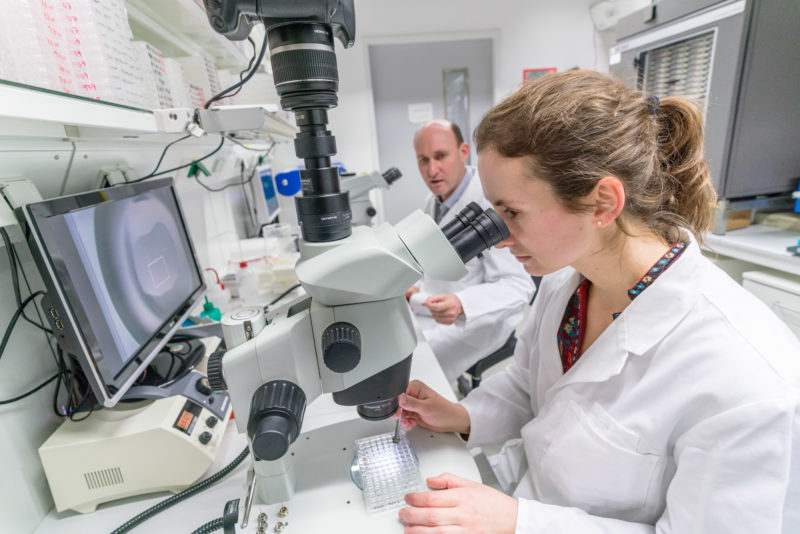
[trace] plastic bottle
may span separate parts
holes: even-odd
[[[259,282],[257,273],[244,261],[239,263],[239,269],[237,273],[239,296],[241,303],[245,306],[252,306],[260,304],[259,289]]]
[[[208,296],[205,297],[205,302],[203,306],[203,311],[199,316],[208,318],[217,321],[221,321],[221,312],[219,308],[215,307],[213,302],[209,300]]]
[[[231,310],[231,294],[230,292],[221,281],[218,276],[216,270],[212,269],[206,269],[207,272],[213,273],[213,277],[206,276],[207,285],[208,289],[207,294],[207,299],[223,314]]]

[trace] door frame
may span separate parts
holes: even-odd
[[[501,34],[499,30],[483,30],[456,32],[424,33],[381,35],[367,35],[360,39],[363,44],[363,59],[362,63],[365,67],[369,122],[371,151],[373,155],[374,168],[381,169],[377,137],[377,126],[369,51],[370,45],[411,44],[425,42],[439,42],[487,39],[492,40],[492,102],[497,104],[497,89],[496,84],[499,62],[498,53]],[[384,223],[384,214],[383,191],[377,188],[370,192],[370,198],[377,211],[376,224]]]

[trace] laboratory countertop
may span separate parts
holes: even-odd
[[[403,532],[403,525],[398,521],[396,509],[374,514],[367,514],[362,493],[350,479],[350,466],[354,456],[354,440],[394,430],[394,419],[371,423],[359,418],[354,407],[337,406],[327,393],[309,405],[303,422],[303,432],[292,448],[308,460],[296,464],[296,494],[286,505],[290,513],[280,521],[286,521],[285,534],[307,534],[321,532],[379,533],[386,534]],[[250,460],[246,459],[230,474],[213,486],[158,514],[134,529],[131,533],[190,533],[205,523],[221,516],[226,502],[237,497],[243,510],[245,479]],[[59,513],[52,509],[33,534],[109,533],[129,519],[168,497],[170,493],[161,493],[120,500],[100,505],[94,513],[81,514],[70,511]],[[476,481],[480,480],[478,468],[463,442],[453,434],[437,434],[417,427],[406,434],[417,456],[423,478],[449,472]],[[420,379],[452,401],[456,399],[430,348],[424,343],[415,349],[410,378]],[[229,421],[226,436],[215,461],[204,478],[214,473],[232,461],[247,446],[246,436],[237,433],[235,423]],[[256,534],[257,530],[256,516],[262,511],[268,513],[269,533],[273,532],[278,505],[258,507],[254,505],[248,528],[236,532]]]
[[[720,254],[796,275],[800,275],[800,257],[794,256],[786,250],[788,246],[797,246],[800,239],[800,233],[764,225],[752,225],[742,229],[730,231],[723,235],[707,234],[704,249],[710,252]]]

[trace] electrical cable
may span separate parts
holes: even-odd
[[[12,245],[12,249],[15,260],[20,272],[21,272],[28,294],[33,292],[26,273],[22,265],[23,265],[18,253],[16,247]],[[41,307],[37,304],[34,308],[36,312],[39,322],[32,322],[32,324],[46,333],[51,335],[55,333],[51,329],[44,326],[46,324]],[[51,353],[53,352],[52,345],[51,347]],[[49,338],[47,338],[49,345]]]
[[[254,167],[248,178],[244,179],[243,173],[241,176],[241,180],[226,185],[218,188],[214,188],[202,182],[199,178],[199,176],[195,177],[198,184],[207,190],[211,192],[220,192],[232,187],[243,186],[251,182],[255,175],[256,168]]]
[[[268,32],[265,31],[264,37],[261,50],[255,64],[246,77],[239,82],[227,88],[216,95],[215,95],[205,103],[204,108],[208,110],[212,103],[219,100],[232,91],[242,86],[253,77],[260,66],[268,46]]]
[[[8,259],[16,303],[18,307],[21,305],[21,292],[19,282],[18,264],[21,264],[15,249],[12,244],[5,228],[0,228],[0,235],[4,243]],[[40,329],[52,335],[53,331],[40,324],[35,322],[26,315],[23,309],[23,318],[30,323]],[[30,294],[30,287],[23,269],[21,269]],[[43,320],[40,314],[40,320]],[[38,315],[38,307],[37,312]]]
[[[273,305],[279,301],[287,295],[302,285],[298,283],[292,286],[270,302],[268,305],[269,306]]]
[[[222,147],[226,138],[223,134],[221,137],[219,145],[211,152],[202,157],[192,161],[186,164],[163,171],[155,172],[143,177],[127,182],[122,182],[113,185],[132,184],[137,183],[149,178],[163,175],[178,170],[185,168],[200,162],[216,154]],[[191,136],[186,136],[170,143],[173,144]]]
[[[39,295],[44,295],[44,291],[36,291],[25,299],[17,309],[12,317],[0,342],[0,359],[2,357],[15,325],[25,307]]]
[[[256,58],[258,51],[257,46],[255,42],[252,37],[248,37],[247,40],[251,44],[252,48],[252,54],[247,66],[239,73],[239,80],[242,81],[244,76],[252,67]],[[240,86],[236,91],[230,94],[225,96],[224,98],[229,98],[235,96],[241,92],[242,86]]]
[[[243,451],[228,465],[210,477],[191,487],[158,503],[132,518],[118,528],[111,532],[111,534],[124,534],[142,523],[151,517],[184,500],[206,489],[227,475],[243,461],[249,455],[249,447],[245,447]]]
[[[48,379],[44,382],[37,386],[33,389],[25,393],[11,399],[5,400],[0,400],[0,405],[4,405],[13,403],[23,399],[35,393],[46,386],[54,380],[59,377],[58,372],[57,374]]]
[[[223,518],[219,517],[204,524],[193,531],[192,534],[209,534],[217,531],[223,529]]]
[[[233,142],[246,150],[258,152],[262,152],[265,150],[258,148],[248,147],[240,141],[235,138],[232,134],[226,134],[229,141]],[[266,154],[269,154],[276,143],[273,140],[270,145],[266,150]]]
[[[242,171],[240,182],[234,182],[218,188],[211,187],[199,179],[199,175],[195,177],[198,184],[210,192],[220,192],[232,187],[240,185],[243,186],[251,182],[255,175],[257,166],[254,166],[248,178],[244,179]],[[273,142],[261,158],[266,158],[274,147],[275,143]]]
[[[149,174],[145,176],[129,182],[123,182],[113,185],[119,185],[122,183],[136,183],[152,177],[157,176],[157,172],[169,148],[175,144],[192,137],[191,133],[184,136],[173,141],[169,143],[165,146],[155,167],[153,171]],[[107,177],[105,182],[108,183]]]

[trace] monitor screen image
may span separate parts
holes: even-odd
[[[167,180],[128,185],[31,204],[25,207],[25,213],[32,230],[32,249],[48,289],[44,302],[63,349],[77,359],[97,399],[107,406],[115,404],[182,322],[204,293],[205,287],[171,181]]]

